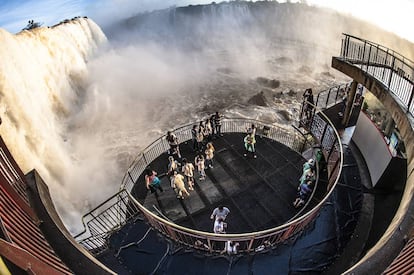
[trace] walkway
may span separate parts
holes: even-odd
[[[257,137],[257,159],[243,156],[244,150],[242,139],[244,135],[240,133],[231,133],[213,141],[216,151],[214,162],[214,168],[206,170],[207,178],[203,181],[196,180],[195,191],[190,191],[191,195],[183,200],[177,199],[166,176],[162,177],[162,185],[165,191],[156,196],[142,189],[145,180],[141,176],[133,193],[144,192],[137,195],[146,208],[157,214],[155,207],[169,219],[183,226],[212,233],[212,222],[209,217],[213,209],[219,205],[223,205],[229,208],[231,212],[226,221],[229,225],[227,233],[239,233],[257,231],[274,227],[283,224],[295,215],[299,211],[291,205],[296,196],[296,191],[302,171],[302,165],[306,161],[300,154],[277,142],[266,138]],[[160,174],[166,172],[168,163],[167,154],[163,154],[150,165]],[[181,154],[189,160],[194,160],[195,154],[192,150],[191,142],[180,145]]]
[[[319,216],[301,236],[269,251],[244,256],[230,257],[223,255],[213,255],[203,254],[192,249],[186,249],[162,238],[153,230],[148,228],[144,221],[138,219],[110,237],[111,249],[97,258],[121,274],[266,274],[294,274],[298,273],[317,274],[327,269],[334,261],[350,238],[357,221],[360,208],[362,193],[358,167],[351,150],[345,147],[345,167],[337,189],[322,209]],[[288,175],[292,173],[288,167],[300,167],[304,160],[300,157],[294,162],[285,159],[286,154],[292,153],[281,145],[267,140],[258,139],[258,160],[237,158],[241,149],[240,136],[233,133],[215,142],[218,153],[214,168],[209,173],[209,181],[202,184],[210,184],[218,190],[217,202],[208,204],[209,200],[203,201],[204,204],[213,206],[220,202],[233,202],[230,206],[232,211],[228,218],[230,224],[239,224],[248,228],[255,228],[255,225],[233,217],[240,214],[239,206],[244,210],[253,205],[244,208],[238,201],[239,197],[248,196],[247,202],[253,200],[260,211],[250,209],[247,214],[256,214],[264,209],[275,209],[275,213],[281,213],[280,209],[271,208],[271,204],[277,204],[283,201],[282,191],[288,192],[285,200],[291,201],[288,196],[294,196]],[[271,171],[251,183],[252,189],[246,189],[245,184],[252,181],[245,180],[245,174],[230,174],[234,182],[225,188],[213,179],[217,172],[228,176],[230,172],[221,172],[238,168],[241,164],[247,169],[257,172],[261,171],[261,166],[270,166]],[[190,222],[192,217],[196,225],[211,230],[211,222],[208,218],[211,207],[189,215],[185,215],[177,220]],[[258,187],[267,189],[269,194],[260,193],[269,200],[264,208],[255,197]],[[290,204],[279,204],[285,212],[291,211]],[[271,212],[266,220],[277,220],[277,215]],[[197,223],[199,216],[207,221],[205,226],[202,222]],[[201,198],[204,191],[196,190],[197,196]],[[223,164],[221,159],[227,157],[229,164]],[[162,200],[169,196],[164,194],[158,197]],[[192,205],[189,200],[182,203]],[[280,192],[273,189],[278,185]],[[227,147],[230,141],[234,146]],[[257,228],[265,226],[263,222]],[[274,160],[270,157],[276,153]],[[149,196],[146,204],[153,195]],[[186,147],[182,146],[183,153]]]

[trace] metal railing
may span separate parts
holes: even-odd
[[[299,153],[301,153],[311,146],[306,138],[303,137],[298,131],[293,128],[283,128],[268,124],[258,120],[239,118],[225,118],[222,122],[221,133],[229,133],[234,132],[245,133],[248,128],[254,123],[258,130],[257,134],[261,135],[265,126],[269,128],[266,134],[268,138],[279,142],[291,148]],[[166,134],[157,139],[146,148],[142,152],[133,162],[124,177],[121,184],[120,189],[124,189],[131,191],[134,185],[147,166],[158,157],[167,151],[170,147],[166,139]],[[180,144],[191,139],[191,130],[194,124],[189,124],[178,128],[173,131],[177,137]]]
[[[382,83],[396,98],[409,114],[414,115],[414,104],[413,100],[414,92],[414,62],[410,60],[390,49],[370,41],[366,40],[346,34],[344,34],[342,41],[340,58],[356,66],[359,66],[360,69],[374,77]]]
[[[78,242],[95,255],[98,255],[108,248],[108,238],[112,233],[120,228],[131,220],[137,217],[140,213],[140,206],[126,190],[121,190],[103,202],[94,209],[82,217],[82,222],[84,226],[84,230],[75,236],[73,237],[81,241]]]
[[[326,109],[342,101],[341,94],[342,93],[346,92],[350,87],[351,86],[351,82],[347,83],[346,83],[331,87],[329,89],[322,91],[317,94],[315,102],[315,106],[319,109]]]
[[[0,137],[0,172],[7,181],[14,189],[23,200],[29,205],[29,201],[26,190],[27,189],[27,185],[24,179],[24,175],[22,173],[20,169],[14,168],[17,166],[14,162],[14,159],[8,154],[10,154],[3,140]]]
[[[126,223],[140,212],[151,226],[166,237],[186,246],[207,251],[211,253],[220,253],[225,242],[231,240],[239,242],[239,253],[248,253],[263,247],[269,248],[293,238],[299,234],[308,224],[314,220],[322,206],[333,190],[338,180],[342,167],[342,148],[338,134],[329,119],[322,113],[317,113],[313,118],[310,130],[312,134],[312,138],[307,138],[294,129],[285,129],[268,125],[260,121],[245,119],[224,119],[222,125],[222,133],[243,132],[253,123],[259,128],[258,135],[265,133],[259,130],[267,127],[266,136],[283,144],[299,152],[311,148],[315,140],[321,148],[327,163],[329,186],[324,199],[315,207],[303,215],[287,223],[277,227],[257,232],[238,234],[215,234],[186,228],[166,220],[151,212],[130,195],[130,191],[146,167],[159,156],[165,153],[169,146],[163,137],[159,138],[146,148],[132,164],[122,182],[121,191],[84,216],[82,220],[86,229],[76,237],[82,245],[96,255],[103,251],[107,248],[108,236]],[[191,139],[192,124],[173,130],[181,143]],[[88,233],[88,237],[82,238]]]

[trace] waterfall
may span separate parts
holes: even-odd
[[[340,35],[343,31],[359,29],[362,37],[375,32],[336,14],[301,5],[261,1],[257,2],[237,2],[179,7],[145,13],[118,22],[106,31],[110,44],[100,27],[90,19],[78,18],[49,28],[44,26],[13,35],[0,28],[0,116],[3,122],[0,126],[0,133],[24,172],[36,168],[48,186],[57,209],[65,224],[72,233],[80,232],[80,217],[118,190],[121,181],[129,165],[142,149],[165,132],[181,125],[194,122],[216,111],[221,111],[227,115],[264,120],[270,123],[279,123],[289,127],[291,123],[279,111],[284,108],[292,117],[298,112],[297,107],[304,89],[311,87],[318,91],[344,80],[344,76],[330,73],[330,57],[338,52]],[[247,103],[251,97],[263,90],[270,103],[268,108]],[[273,89],[264,86],[256,79],[280,80],[280,87]]]
[[[92,20],[84,18],[77,18],[68,22],[59,24],[53,27],[43,27],[21,32],[17,34],[12,34],[0,28],[0,115],[3,123],[0,127],[0,133],[24,173],[36,168],[48,185],[59,212],[70,216],[72,211],[77,212],[71,204],[79,204],[73,194],[69,195],[67,179],[74,162],[71,158],[71,146],[66,137],[71,120],[78,110],[86,91],[82,88],[88,77],[87,63],[97,48],[106,43],[106,37],[99,27]],[[78,192],[87,192],[86,190],[78,190]],[[67,226],[71,227],[66,219]]]

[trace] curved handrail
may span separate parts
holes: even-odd
[[[163,153],[169,149],[169,146],[166,141],[166,134],[160,137],[154,141],[144,149],[142,151],[135,159],[131,164],[128,169],[121,182],[119,190],[125,189],[131,191],[135,182],[138,177],[151,162],[155,159],[154,155],[147,157],[147,153],[151,151],[151,149],[158,146],[162,149],[157,153]],[[275,127],[264,122],[256,119],[236,118],[225,117],[222,123],[222,132],[229,132],[225,130],[226,122],[230,121],[239,121],[244,123],[246,127],[245,130],[252,124],[263,126],[269,126],[274,129]],[[191,139],[191,130],[194,123],[190,123],[177,128],[172,131],[176,134],[178,138],[180,143]],[[286,128],[283,128],[278,126],[278,129],[281,130],[290,131]],[[139,163],[144,160],[145,165],[140,165],[142,166],[138,168],[136,167],[143,163]],[[130,178],[132,177],[131,172],[136,176],[135,180]],[[184,135],[179,135],[176,133],[180,133],[185,131]],[[287,142],[285,143],[278,140],[280,142],[286,145]],[[301,135],[303,133],[297,132]]]
[[[340,58],[354,65],[359,66],[361,70],[372,76],[384,85],[398,100],[403,108],[412,116],[414,115],[414,62],[390,49],[375,43],[347,34],[343,34]]]
[[[340,156],[340,160],[339,169],[337,176],[334,183],[325,197],[316,207],[300,217],[287,223],[274,228],[264,230],[255,232],[232,234],[225,234],[223,238],[223,234],[218,234],[201,231],[196,230],[187,228],[171,222],[165,220],[154,214],[148,210],[138,202],[139,208],[149,215],[157,220],[164,222],[169,225],[173,227],[177,228],[181,230],[196,234],[204,234],[208,236],[212,236],[217,237],[221,240],[225,239],[234,237],[246,237],[254,235],[260,235],[270,233],[276,231],[281,228],[287,227],[292,224],[311,215],[315,210],[323,205],[329,196],[333,191],[335,186],[339,179],[339,175],[341,174],[343,161],[342,150],[342,144],[338,141],[339,151],[341,152]],[[320,114],[327,120],[329,124],[334,125],[327,116],[321,112]],[[340,140],[339,134],[333,127],[337,140]]]
[[[224,242],[230,240],[234,240],[242,244],[240,252],[250,252],[267,242],[273,245],[283,242],[302,231],[305,226],[318,214],[320,209],[334,189],[338,181],[341,172],[343,160],[342,151],[342,146],[340,142],[339,136],[332,123],[326,115],[322,113],[318,113],[314,118],[323,117],[315,120],[316,122],[312,124],[310,130],[318,130],[313,132],[313,137],[319,140],[327,161],[330,182],[328,191],[324,199],[319,202],[315,207],[303,215],[277,227],[255,232],[232,234],[216,234],[187,228],[166,220],[156,215],[147,209],[134,198],[130,194],[130,190],[124,189],[119,193],[124,192],[128,194],[128,203],[133,205],[144,215],[151,226],[166,236],[176,241],[195,248],[200,248],[195,246],[196,241],[202,241],[208,248],[209,252],[221,252],[213,247],[215,242]],[[258,125],[263,125],[263,122],[249,119],[234,119],[244,126],[250,125],[253,121]],[[153,142],[148,148],[152,148],[165,142],[162,136],[157,142]],[[222,128],[223,132],[234,131],[236,125],[227,125],[227,127]],[[177,129],[181,131],[189,129],[189,125],[181,127]],[[145,157],[145,151],[140,157],[141,159]],[[323,125],[322,129],[317,129],[321,125]],[[332,152],[336,150],[337,156]],[[134,164],[139,163],[135,159]],[[155,157],[149,155],[150,159]],[[330,159],[332,155],[335,159]],[[77,237],[82,235],[78,233]],[[84,224],[84,217],[82,220]]]
[[[414,62],[408,63],[406,58],[398,58],[400,55],[377,44],[379,51],[374,46],[371,51],[375,54],[367,55],[362,54],[370,49],[365,45],[366,40],[344,34],[340,56],[332,58],[332,67],[349,76],[369,89],[373,95],[380,99],[399,129],[406,147],[411,149],[414,133],[414,99]],[[392,274],[394,270],[384,270],[401,250],[407,237],[412,232],[413,224],[412,215],[414,207],[413,190],[414,174],[407,172],[405,188],[394,216],[388,227],[376,243],[354,264],[347,269],[343,274],[362,274],[375,273]],[[393,264],[401,270],[408,270],[412,263],[412,258],[395,258]],[[413,159],[413,150],[407,150],[407,160],[408,170]]]

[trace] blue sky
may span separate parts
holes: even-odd
[[[53,25],[67,18],[71,18],[77,16],[88,16],[95,20],[99,25],[110,19],[116,19],[129,16],[142,11],[162,8],[166,8],[173,5],[182,6],[190,4],[203,4],[210,3],[214,0],[119,0],[0,0],[0,28],[4,28],[10,32],[15,33],[19,31],[26,26],[28,20],[32,19],[38,22],[42,22],[46,25]],[[414,43],[414,29],[412,26],[412,11],[414,11],[414,0],[301,0],[313,5],[321,6],[334,9],[343,13],[350,14],[375,24],[402,37],[407,39]],[[300,0],[292,0],[294,3]]]
[[[0,0],[0,27],[12,33],[18,32],[27,25],[28,21],[32,19],[36,22],[41,22],[48,26],[56,24],[67,18],[69,19],[78,16],[87,16],[92,18],[99,24],[107,18],[115,18],[124,17],[135,14],[141,11],[152,10],[162,8],[166,8],[175,5],[179,6],[197,3],[203,4],[213,2],[204,0],[197,1],[193,0]]]
[[[77,0],[66,0],[62,1],[46,0],[4,0],[0,2],[0,27],[5,29],[13,33],[17,32],[27,25],[28,20],[32,19],[39,22],[43,22],[47,25],[52,25],[57,23],[66,18],[71,18],[78,15],[84,15],[88,8],[87,2],[91,2],[93,1]]]

